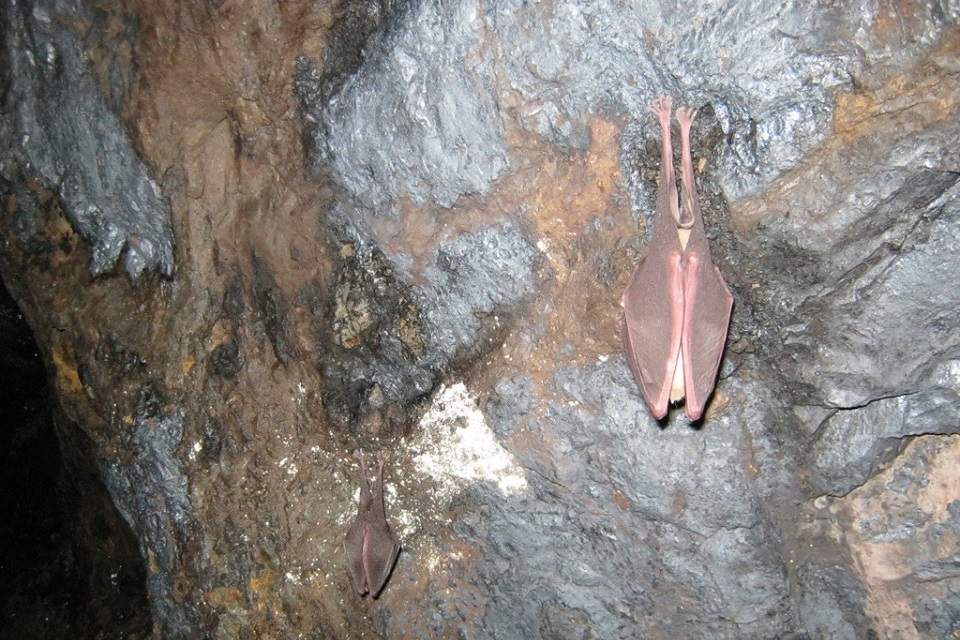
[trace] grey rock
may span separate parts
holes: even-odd
[[[842,498],[821,497],[811,502],[815,510],[807,510],[799,545],[818,549],[802,562],[816,571],[815,575],[806,574],[802,589],[819,588],[822,597],[830,592],[844,611],[846,620],[868,635],[896,637],[926,629],[949,628],[943,617],[932,613],[928,603],[939,602],[947,611],[956,609],[956,593],[960,578],[954,550],[957,545],[956,508],[951,508],[956,492],[950,485],[954,476],[960,435],[928,435],[915,438],[889,467]],[[830,580],[817,584],[819,575],[831,576]],[[896,575],[897,579],[887,581],[884,577]]]
[[[8,63],[2,77],[6,101],[0,121],[0,140],[4,159],[0,161],[0,175],[10,191],[30,177],[37,177],[61,198],[70,221],[92,246],[91,272],[98,276],[113,268],[123,253],[126,272],[136,281],[144,272],[155,270],[169,277],[174,272],[173,241],[169,207],[148,169],[137,154],[118,116],[110,110],[91,73],[80,40],[50,15],[59,12],[83,16],[80,4],[48,2],[5,4],[3,11],[13,26],[4,29],[4,57]],[[40,210],[27,207],[20,214],[31,219],[22,221],[16,226],[25,231],[40,227],[43,219]]]
[[[599,637],[591,620],[585,612],[567,607],[555,602],[547,602],[540,606],[540,634],[546,640],[588,640]]]
[[[865,596],[865,589],[852,572],[838,565],[822,566],[813,561],[799,568],[798,575],[798,583],[800,592],[798,612],[807,633],[814,638],[835,638],[839,640],[859,640],[862,636],[860,631],[866,628],[867,621],[862,613]]]
[[[897,245],[885,247],[865,261],[863,266],[807,300],[795,314],[807,321],[792,327],[785,339],[788,354],[784,367],[789,377],[798,381],[800,403],[853,408],[881,398],[917,392],[924,387],[932,370],[940,364],[960,357],[960,318],[955,311],[960,305],[960,289],[952,285],[960,266],[960,255],[955,250],[960,240],[960,188],[952,188],[929,207],[905,213],[915,221],[909,235]]]
[[[449,208],[462,194],[484,193],[507,166],[504,136],[495,102],[491,64],[479,56],[480,34],[483,27],[479,4],[473,1],[451,3],[411,2],[408,10],[396,13],[400,24],[382,33],[380,38],[365,49],[366,62],[354,75],[350,76],[322,108],[322,126],[317,128],[318,137],[312,141],[321,156],[329,156],[341,182],[371,213],[389,209],[407,194],[420,204],[431,200]]]
[[[187,478],[175,451],[182,441],[184,417],[182,412],[164,413],[154,389],[148,386],[142,388],[128,448],[133,454],[131,459],[116,458],[103,463],[103,479],[114,503],[139,540],[144,561],[149,566],[147,586],[155,626],[164,637],[190,639],[202,636],[196,607],[175,592],[174,581],[182,551],[181,543],[190,533],[192,514]]]
[[[622,358],[584,367],[562,367],[555,376],[550,414],[543,423],[531,411],[530,380],[522,376],[498,381],[485,412],[493,430],[504,437],[529,430],[537,430],[547,446],[520,456],[520,463],[531,471],[532,495],[509,500],[478,490],[474,495],[481,517],[455,525],[459,535],[482,548],[481,581],[494,584],[501,595],[489,607],[482,638],[509,635],[508,626],[525,637],[636,637],[670,633],[689,638],[775,637],[790,631],[788,585],[775,531],[764,515],[769,491],[782,491],[781,479],[786,475],[779,444],[762,422],[764,393],[755,389],[757,402],[743,405],[699,431],[681,417],[661,426],[650,417]],[[571,620],[568,636],[556,631],[557,619]],[[528,596],[543,604],[538,611],[523,602]],[[750,459],[763,470],[758,477],[744,462]],[[509,572],[496,572],[496,566],[511,566]]]
[[[828,90],[844,82],[853,52],[852,43],[836,41],[845,23],[825,31],[820,23],[866,20],[855,10],[843,13],[798,4],[778,5],[748,1],[709,6],[680,3],[638,2],[625,9],[614,1],[589,3],[559,2],[551,12],[525,10],[522,1],[492,2],[491,20],[501,43],[512,89],[518,90],[533,105],[544,104],[539,117],[529,119],[531,130],[558,142],[566,140],[576,146],[582,131],[565,137],[562,122],[582,122],[584,115],[605,109],[626,110],[634,119],[643,115],[654,97],[669,93],[685,104],[712,102],[731,141],[721,160],[723,180],[729,197],[737,198],[758,191],[784,170],[795,165],[829,133],[830,103]]]
[[[950,381],[950,369],[956,370],[958,363],[953,361],[945,364],[935,377],[952,386],[933,386],[913,394],[878,400],[860,408],[837,411],[823,423],[810,450],[809,465],[811,486],[817,493],[843,496],[869,479],[900,453],[911,437],[928,434],[947,434],[960,432],[960,377],[954,373]]]
[[[946,585],[944,597],[930,597],[919,602],[917,606],[918,612],[916,626],[917,631],[921,633],[922,637],[937,638],[948,638],[952,636],[960,635],[960,587],[955,581]]]
[[[481,318],[489,318],[494,333],[501,321],[496,314],[497,310],[506,311],[532,294],[536,286],[535,270],[539,253],[512,224],[458,236],[438,246],[432,263],[424,271],[431,286],[416,288],[423,311],[428,358],[438,365],[452,360],[459,350],[471,348],[490,335],[483,335]]]

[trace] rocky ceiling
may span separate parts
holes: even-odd
[[[960,634],[960,123],[960,4],[954,0],[863,0],[844,2],[546,0],[160,1],[2,0],[0,273],[13,301],[4,301],[4,374],[29,413],[6,414],[4,497],[25,527],[5,526],[3,587],[4,637],[311,638],[945,638]],[[678,408],[659,423],[649,414],[621,350],[619,302],[630,272],[647,253],[659,164],[659,128],[648,106],[664,94],[698,109],[692,144],[708,239],[736,302],[717,387],[704,418],[692,424]],[[385,463],[386,514],[403,548],[379,598],[356,594],[343,547],[362,483],[355,450]]]

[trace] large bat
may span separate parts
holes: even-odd
[[[690,130],[695,111],[688,108],[678,108],[676,116],[681,128],[682,150],[682,190],[679,204],[673,161],[670,121],[672,102],[671,97],[660,97],[650,109],[659,116],[662,133],[662,159],[652,240],[647,255],[634,270],[622,299],[623,312],[621,327],[625,353],[640,389],[653,415],[660,420],[666,415],[670,404],[685,398],[685,412],[691,420],[698,420],[713,389],[727,334],[733,299],[718,269],[713,265],[703,225],[690,152]]]
[[[345,539],[344,546],[351,576],[358,593],[362,595],[369,592],[372,597],[377,597],[390,574],[399,552],[400,547],[386,519],[383,495],[383,476],[384,460],[379,461],[378,477],[372,492],[369,487],[364,459],[361,452],[360,457],[362,477],[358,514]]]

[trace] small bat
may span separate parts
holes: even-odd
[[[733,299],[717,267],[713,265],[704,229],[694,178],[690,147],[690,129],[696,112],[689,108],[678,108],[676,116],[681,128],[682,148],[682,186],[679,204],[673,162],[670,121],[672,98],[664,95],[650,108],[659,117],[662,133],[662,156],[653,233],[648,254],[635,269],[623,294],[621,328],[626,357],[650,411],[659,420],[666,415],[670,404],[685,398],[685,412],[691,420],[698,420],[713,389],[727,335]]]
[[[376,598],[382,589],[390,574],[399,552],[400,546],[386,519],[383,495],[383,470],[385,461],[380,459],[377,480],[372,492],[370,489],[363,454],[359,453],[362,475],[358,514],[344,541],[344,547],[351,576],[358,593],[363,595],[369,592],[372,597]]]

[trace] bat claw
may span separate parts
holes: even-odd
[[[677,121],[681,124],[681,127],[685,127],[689,129],[696,115],[696,110],[690,107],[678,107],[675,113]]]
[[[667,94],[656,99],[651,105],[650,110],[657,115],[662,118],[666,115],[667,119],[672,109],[672,97]]]

